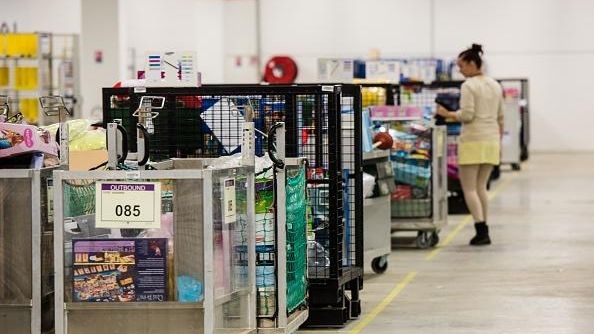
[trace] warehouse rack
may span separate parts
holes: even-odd
[[[44,168],[40,170],[23,169],[2,170],[0,181],[0,243],[0,327],[8,333],[51,333],[54,327],[53,310],[54,291],[53,286],[53,275],[54,271],[52,253],[53,228],[52,181],[51,174],[54,168]]]
[[[241,127],[238,119],[247,105],[255,112],[254,122],[257,130],[255,145],[256,155],[263,155],[269,142],[264,134],[278,121],[284,121],[287,134],[285,148],[287,157],[305,157],[308,161],[308,191],[315,239],[310,248],[321,252],[311,251],[308,256],[309,268],[309,326],[341,326],[352,316],[357,316],[360,312],[358,294],[362,278],[362,229],[362,203],[360,174],[352,172],[361,168],[360,146],[352,146],[353,153],[341,154],[347,146],[360,144],[360,115],[340,118],[342,89],[347,86],[325,85],[263,86],[259,85],[208,85],[197,88],[135,88],[104,89],[104,122],[119,121],[125,128],[132,129],[136,121],[132,115],[141,97],[146,95],[165,96],[165,106],[149,126],[151,159],[159,160],[171,157],[215,157],[232,154],[239,151]],[[130,148],[135,149],[135,137],[128,131]],[[214,111],[223,112],[224,118],[213,118]],[[342,132],[341,127],[355,129],[351,132]],[[347,297],[346,290],[351,290],[351,295]]]
[[[112,332],[145,333],[150,331],[184,333],[256,333],[254,284],[255,280],[254,181],[254,167],[228,168],[196,170],[164,170],[67,172],[61,171],[54,172],[55,225],[54,253],[56,272],[55,284],[56,333],[97,333]],[[134,211],[126,209],[118,216],[118,206],[134,202]],[[127,211],[138,213],[140,218],[134,219]]]
[[[78,98],[80,90],[79,85],[79,71],[78,54],[79,46],[78,35],[70,34],[59,34],[43,32],[33,33],[0,33],[0,95],[8,95],[11,109],[23,114],[26,121],[32,124],[48,125],[60,121],[56,118],[46,115],[40,111],[37,100],[40,96],[60,95],[64,98],[67,108],[75,115],[79,115]]]

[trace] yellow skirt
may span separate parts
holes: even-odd
[[[458,142],[458,165],[484,164],[500,165],[500,141],[492,141],[476,142],[472,141],[470,142]]]

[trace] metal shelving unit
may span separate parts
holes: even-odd
[[[78,61],[79,47],[78,35],[69,34],[58,34],[42,32],[35,33],[18,33],[0,34],[0,95],[8,96],[11,109],[15,112],[21,112],[29,123],[42,125],[46,125],[59,122],[58,118],[45,115],[38,107],[37,99],[42,96],[59,95],[64,98],[67,108],[73,112],[75,116],[80,115],[79,107],[79,65]]]

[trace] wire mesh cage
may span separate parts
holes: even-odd
[[[396,186],[392,196],[392,218],[431,218],[432,214],[432,132],[432,128],[426,128],[416,122],[415,123],[401,124],[391,131],[395,140],[394,147],[391,157]]]
[[[331,101],[315,101],[317,108],[312,108],[313,118],[308,121],[307,116],[297,120],[303,125],[299,139],[309,161],[315,165],[310,170],[309,191],[315,242],[309,243],[309,274],[312,281],[310,288],[310,315],[308,326],[341,326],[349,319],[360,314],[359,291],[362,287],[363,245],[362,176],[359,172],[362,168],[361,101],[361,90],[359,85],[342,85],[340,98],[337,109],[333,108]],[[350,297],[345,294],[346,290],[350,290]],[[328,108],[323,108],[324,103],[328,103]],[[332,225],[337,219],[339,224]],[[325,167],[328,174],[324,175]]]
[[[458,81],[445,81],[443,82],[434,82],[430,84],[418,83],[409,83],[401,84],[400,91],[400,100],[402,105],[408,105],[420,108],[426,117],[433,117],[437,105],[435,101],[438,97],[443,100],[450,103],[453,107],[457,106],[462,82]],[[457,122],[447,122],[447,153],[448,192],[448,209],[450,213],[463,213],[468,212],[465,203],[458,175],[457,152],[457,147],[458,137],[460,133],[461,124]]]
[[[253,287],[255,283],[254,206],[253,168],[238,167],[207,170],[177,170],[139,171],[136,178],[122,171],[55,172],[55,184],[56,218],[54,251],[57,269],[56,276],[56,333],[94,333],[113,332],[144,333],[150,331],[185,333],[244,333],[256,330]],[[65,190],[72,184],[95,188],[94,195],[85,199],[97,203],[90,212],[74,212],[64,203],[73,199]],[[109,196],[116,196],[117,200],[110,202]],[[128,208],[133,201],[135,209]],[[148,203],[140,198],[148,198]]]
[[[282,92],[272,90],[262,91],[255,89],[250,90],[249,86],[205,86],[198,88],[149,88],[146,94],[134,93],[132,89],[115,89],[105,88],[103,97],[104,111],[104,123],[118,121],[128,132],[128,142],[132,150],[136,150],[136,141],[135,126],[137,119],[133,114],[140,102],[141,97],[149,95],[165,97],[164,109],[156,111],[157,117],[146,120],[145,126],[149,133],[150,157],[152,161],[159,161],[171,158],[193,158],[216,157],[230,155],[240,152],[240,148],[243,129],[244,116],[246,109],[253,110],[256,128],[260,131],[256,135],[256,154],[260,156],[264,155],[267,142],[266,134],[272,125],[283,119],[287,96]]]
[[[256,155],[263,156],[269,141],[265,134],[276,122],[284,121],[286,129],[286,157],[305,157],[309,164],[306,174],[310,221],[313,239],[308,244],[308,271],[310,286],[309,305],[318,305],[320,309],[328,305],[345,304],[335,298],[322,297],[317,300],[311,288],[319,287],[325,294],[330,286],[330,294],[338,295],[346,284],[362,276],[362,261],[355,256],[362,248],[362,231],[356,230],[361,221],[360,210],[362,199],[357,200],[361,191],[360,176],[355,171],[360,169],[360,113],[355,112],[341,116],[341,86],[328,85],[261,86],[257,85],[208,85],[198,88],[148,88],[146,93],[138,94],[131,89],[104,89],[104,122],[119,121],[128,131],[129,146],[135,148],[135,138],[132,133],[136,120],[131,114],[143,94],[165,97],[165,107],[146,129],[151,129],[150,150],[152,160],[160,160],[175,157],[217,157],[240,152],[243,118],[246,108],[253,111],[256,130],[255,147]],[[274,313],[270,298],[262,297],[259,304],[266,315]],[[351,87],[358,90],[351,95],[360,111],[360,91],[356,85]],[[271,232],[264,216],[262,232]],[[264,277],[269,277],[270,268],[260,270]],[[346,156],[341,153],[347,146],[351,150]],[[354,299],[358,301],[358,288],[355,288]],[[341,130],[341,126],[348,128],[346,132]]]

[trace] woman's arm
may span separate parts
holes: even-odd
[[[458,114],[457,112],[449,111],[442,106],[440,105],[437,106],[436,114],[443,117],[447,119],[452,119],[459,120],[458,118]]]
[[[474,119],[475,115],[475,105],[474,96],[467,82],[461,86],[460,103],[460,109],[456,112],[456,116],[458,120],[464,123],[470,122]]]
[[[456,120],[464,123],[472,121],[474,118],[475,110],[475,106],[474,97],[470,88],[467,84],[463,84],[461,88],[460,101],[460,109],[457,111],[449,111],[443,107],[438,105],[436,113],[440,116],[447,118]]]
[[[504,100],[503,91],[502,93],[499,102],[499,104],[497,118],[499,126],[499,131],[501,137],[503,135],[504,127]]]

